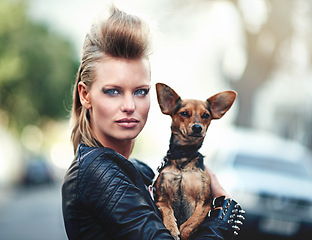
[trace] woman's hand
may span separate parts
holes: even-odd
[[[216,198],[221,196],[225,196],[227,200],[227,198],[231,198],[231,195],[228,193],[226,191],[221,185],[217,178],[217,177],[213,171],[207,167],[205,165],[205,168],[209,175],[211,180],[211,184],[212,198]]]

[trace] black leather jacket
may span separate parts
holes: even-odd
[[[62,190],[62,201],[63,215],[66,231],[69,239],[95,240],[99,239],[126,239],[141,240],[158,239],[173,239],[169,232],[162,223],[161,216],[150,195],[145,186],[151,185],[154,175],[153,171],[145,164],[136,160],[129,161],[121,155],[111,149],[103,147],[90,147],[80,144],[77,151],[77,155],[65,175]],[[228,225],[224,222],[216,218],[208,218],[206,219],[193,239],[231,239],[232,233]]]

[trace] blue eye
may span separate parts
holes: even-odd
[[[134,94],[134,95],[139,96],[145,96],[149,93],[149,89],[139,89],[135,91]]]
[[[116,95],[120,93],[117,89],[104,89],[103,92],[104,94],[111,95],[111,96]]]

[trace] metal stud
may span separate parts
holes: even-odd
[[[234,223],[237,225],[243,225],[243,222],[239,220],[234,220]]]
[[[238,202],[235,206],[235,208],[237,208],[241,209],[240,203],[239,205]]]
[[[233,209],[232,212],[234,214],[238,213],[240,211],[237,209]]]
[[[232,229],[233,229],[237,231],[241,230],[240,229],[238,226],[234,225],[233,224]]]

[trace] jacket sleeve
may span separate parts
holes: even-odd
[[[227,223],[215,217],[207,217],[204,221],[200,226],[197,231],[193,234],[192,233],[191,239],[202,240],[229,240],[233,239],[233,235],[232,231]]]
[[[117,164],[105,158],[104,161],[94,161],[81,172],[81,176],[80,189],[86,208],[90,209],[107,232],[113,239],[132,239],[137,240],[142,239],[173,239],[169,232],[162,223],[162,221],[148,202],[147,202],[141,189],[134,185],[127,175],[120,168]]]

